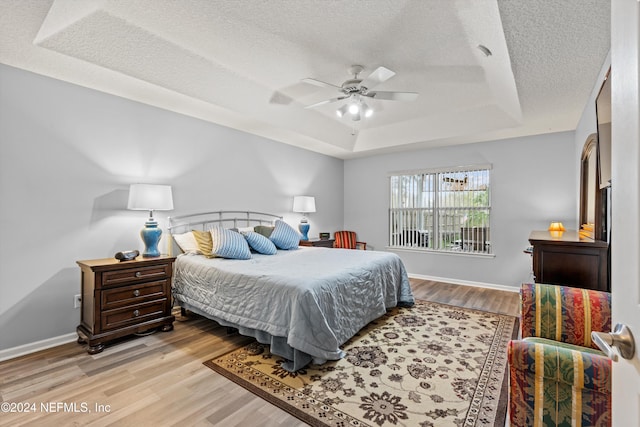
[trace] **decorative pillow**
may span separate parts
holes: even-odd
[[[277,253],[277,249],[273,242],[264,236],[258,233],[252,231],[248,231],[250,232],[242,233],[244,237],[251,248],[257,252],[268,255],[273,255]]]
[[[192,232],[188,232],[180,234],[174,234],[173,237],[176,243],[182,251],[184,253],[200,253],[199,250],[198,244]]]
[[[269,238],[275,227],[271,226],[257,225],[259,226],[255,226],[253,231],[254,231],[268,238]]]
[[[248,232],[250,232],[254,231],[254,227],[238,227],[237,230],[239,233],[244,234]]]
[[[251,259],[251,253],[247,242],[242,235],[232,230],[219,227],[215,227],[210,230],[212,241],[212,245],[211,254],[218,257],[233,259]]]
[[[276,220],[274,229],[269,238],[279,249],[288,250],[297,248],[299,245],[301,235],[293,228],[288,224],[280,220]]]
[[[210,232],[201,231],[197,230],[192,230],[192,234],[196,240],[198,251],[202,254],[206,256],[211,256],[212,248],[212,240]]]

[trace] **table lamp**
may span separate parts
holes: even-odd
[[[149,210],[149,218],[145,223],[145,227],[141,230],[140,235],[145,245],[145,250],[142,255],[144,257],[154,257],[161,256],[157,246],[161,236],[162,231],[153,217],[153,210],[173,210],[173,204],[171,186],[167,185],[141,184],[131,184],[129,190],[128,209],[133,210]]]
[[[303,216],[301,220],[299,225],[299,229],[302,235],[302,240],[308,240],[308,233],[310,226],[306,217],[306,213],[312,213],[316,212],[315,201],[315,197],[311,196],[295,196],[293,204],[293,212],[303,213]]]
[[[548,229],[552,237],[562,237],[563,232],[565,231],[565,227],[563,226],[562,222],[554,222],[556,221],[552,222],[551,223]]]

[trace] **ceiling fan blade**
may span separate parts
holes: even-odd
[[[305,83],[311,84],[316,86],[328,88],[337,89],[341,90],[342,88],[338,86],[325,82],[311,78],[305,78],[301,80],[301,81]]]
[[[382,66],[380,66],[365,78],[360,84],[363,87],[370,89],[384,82],[394,76],[396,73]]]
[[[349,97],[343,96],[341,97],[334,98],[327,100],[321,101],[317,103],[312,104],[304,107],[306,109],[313,108],[318,106],[327,104],[335,102],[348,98]]]
[[[368,92],[365,96],[371,97],[375,99],[384,100],[407,101],[411,101],[416,100],[419,94],[414,92],[404,92],[382,91],[378,91],[376,92]]]

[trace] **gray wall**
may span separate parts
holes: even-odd
[[[492,199],[491,237],[495,258],[410,251],[397,251],[411,274],[439,278],[447,278],[464,283],[494,284],[515,287],[530,278],[531,258],[522,252],[528,245],[529,231],[546,229],[552,220],[562,221],[566,227],[576,229],[575,207],[577,202],[575,149],[573,132],[566,132],[474,144],[382,155],[345,161],[345,228],[357,230],[359,238],[375,249],[384,249],[388,242],[388,211],[389,193],[388,172],[417,169],[492,163]]]
[[[138,235],[147,213],[125,210],[129,184],[137,182],[169,184],[173,186],[175,211],[156,213],[163,227],[168,216],[215,209],[259,210],[283,215],[292,225],[301,217],[291,212],[292,197],[303,193],[316,196],[318,213],[310,215],[311,235],[343,228],[356,230],[372,249],[385,249],[387,242],[388,172],[408,169],[493,163],[492,237],[496,258],[400,252],[410,274],[451,279],[455,281],[515,286],[529,278],[530,258],[523,253],[530,230],[546,228],[551,220],[562,220],[569,228],[576,228],[577,182],[576,142],[573,132],[375,156],[343,161],[145,105],[12,68],[0,64],[0,350],[72,333],[79,322],[79,310],[73,309],[73,295],[79,293],[79,271],[75,260],[108,257],[123,249],[143,249]]]
[[[173,186],[175,211],[158,212],[156,216],[164,228],[167,216],[206,210],[230,209],[263,211],[283,215],[292,225],[299,221],[300,215],[291,212],[293,195],[315,195],[318,213],[310,215],[311,234],[340,229],[343,223],[343,161],[95,91],[9,67],[0,64],[0,350],[74,332],[79,320],[79,310],[73,308],[73,296],[79,293],[80,275],[76,260],[111,257],[121,249],[144,249],[138,234],[148,213],[126,210],[129,183],[167,183]],[[167,248],[165,240],[159,248]]]

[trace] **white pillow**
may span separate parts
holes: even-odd
[[[200,254],[197,242],[192,232],[187,232],[182,234],[173,234],[173,237],[183,253],[187,253]]]

